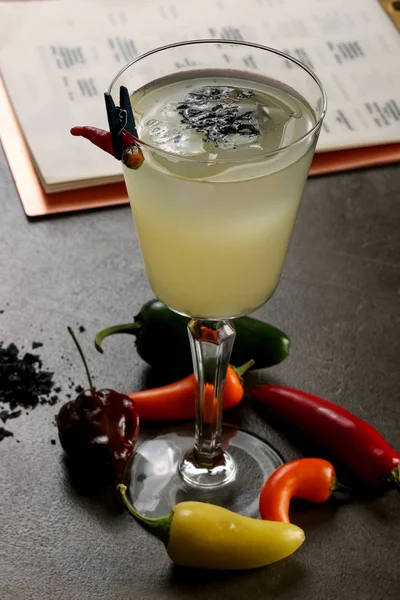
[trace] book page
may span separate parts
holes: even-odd
[[[70,136],[69,130],[73,125],[88,124],[107,128],[103,94],[118,71],[128,62],[141,54],[161,45],[184,40],[204,38],[245,40],[280,49],[314,70],[325,86],[328,97],[328,111],[318,145],[318,151],[357,147],[400,141],[400,82],[397,59],[400,53],[400,36],[376,0],[335,0],[334,4],[321,0],[224,0],[149,0],[145,3],[137,0],[76,0],[64,1],[54,0],[23,4],[0,4],[0,66],[2,76],[34,161],[47,188],[62,189],[66,181],[73,187],[122,177],[119,163],[90,145]],[[190,49],[186,48],[175,65],[178,69],[190,60]]]

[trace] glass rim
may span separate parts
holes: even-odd
[[[208,44],[213,44],[250,47],[269,52],[279,56],[295,64],[308,74],[315,82],[319,89],[322,100],[322,107],[320,115],[313,127],[298,139],[293,142],[275,150],[267,152],[261,152],[246,159],[199,159],[194,156],[190,157],[180,155],[160,149],[148,143],[143,141],[139,138],[135,138],[139,144],[160,155],[175,161],[186,161],[201,164],[245,164],[259,161],[264,158],[268,158],[279,154],[299,145],[313,135],[320,127],[327,111],[327,97],[325,89],[319,77],[308,67],[300,61],[281,51],[273,48],[252,42],[234,40],[218,39],[196,39],[192,40],[176,42],[155,48],[138,56],[124,66],[114,77],[108,87],[108,93],[112,95],[114,87],[122,75],[132,66],[142,60],[157,53],[174,48],[193,45]]]

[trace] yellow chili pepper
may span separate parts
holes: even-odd
[[[269,521],[263,521],[242,516],[218,506],[205,503],[188,501],[177,504],[169,515],[154,519],[145,517],[133,509],[126,496],[126,487],[120,483],[117,487],[125,506],[132,515],[150,528],[165,544],[168,554],[172,561],[181,566],[217,570],[250,569],[260,567],[288,557],[300,547],[306,537],[303,530],[293,524]]]

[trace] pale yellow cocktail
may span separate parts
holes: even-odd
[[[313,140],[305,136],[315,124],[314,113],[306,101],[289,87],[268,78],[246,77],[245,73],[232,71],[227,74],[212,69],[182,73],[159,79],[133,93],[132,101],[139,138],[158,152],[144,146],[145,161],[138,171],[125,170],[125,179],[148,278],[155,294],[176,311],[199,318],[222,318],[246,314],[263,304],[273,293],[278,283],[314,150]]]

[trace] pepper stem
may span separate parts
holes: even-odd
[[[132,334],[134,335],[138,333],[142,327],[142,323],[136,321],[130,323],[122,324],[118,324],[104,329],[97,333],[95,337],[95,346],[98,352],[105,353],[101,345],[104,339],[109,336],[115,334]]]
[[[73,339],[80,355],[82,359],[85,369],[89,384],[90,389],[92,390],[94,389],[89,369],[84,355],[80,345],[76,337],[74,332],[71,327],[67,327],[68,331]]]
[[[388,478],[389,484],[394,488],[398,489],[399,492],[400,490],[400,465],[397,465],[391,472],[391,473]]]
[[[237,376],[241,379],[242,379],[245,374],[255,363],[256,362],[252,359],[238,367],[233,367],[234,370]]]
[[[351,494],[353,493],[353,490],[349,487],[339,482],[336,476],[334,476],[333,483],[331,489],[331,493],[335,492],[336,491]]]
[[[126,493],[127,487],[121,483],[117,485],[117,490],[119,493],[125,507],[130,514],[144,525],[152,530],[153,532],[164,544],[167,548],[170,532],[170,527],[173,516],[173,510],[170,514],[155,518],[147,517],[137,512],[129,502]]]

